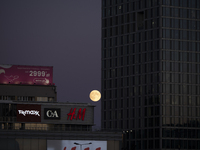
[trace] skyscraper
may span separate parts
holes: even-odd
[[[107,129],[123,129],[126,142],[123,149],[200,149],[200,54],[200,0],[102,0],[102,76],[101,80],[102,84],[102,128]]]

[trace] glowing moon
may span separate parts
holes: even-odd
[[[95,102],[99,101],[101,97],[101,93],[97,90],[92,90],[94,91],[91,91],[89,96],[91,100]]]

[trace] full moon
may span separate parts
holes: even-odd
[[[95,102],[99,101],[101,97],[101,93],[97,90],[92,90],[94,91],[91,91],[89,96],[91,100]]]

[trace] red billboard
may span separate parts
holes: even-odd
[[[37,105],[25,104],[17,104],[17,122],[41,122],[41,105]]]
[[[53,67],[51,66],[34,66],[16,65],[0,65],[0,84],[13,84],[32,85],[49,85],[53,84]]]

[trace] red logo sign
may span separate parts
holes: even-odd
[[[68,116],[67,120],[69,120],[70,117],[70,120],[76,119],[75,120],[79,119],[79,121],[82,117],[82,122],[84,120],[86,108],[83,109],[83,112],[81,108],[78,110],[78,114],[76,116],[76,108],[73,109],[71,108],[70,112],[67,114]],[[72,112],[72,110],[73,110],[73,111]],[[82,111],[82,112],[81,113],[81,111]]]
[[[72,147],[71,150],[76,150],[76,147]],[[101,150],[101,147],[97,147],[99,148],[96,148],[96,150]],[[83,150],[90,150],[90,148],[88,147]],[[67,150],[67,146],[66,148],[65,146],[63,150]]]

